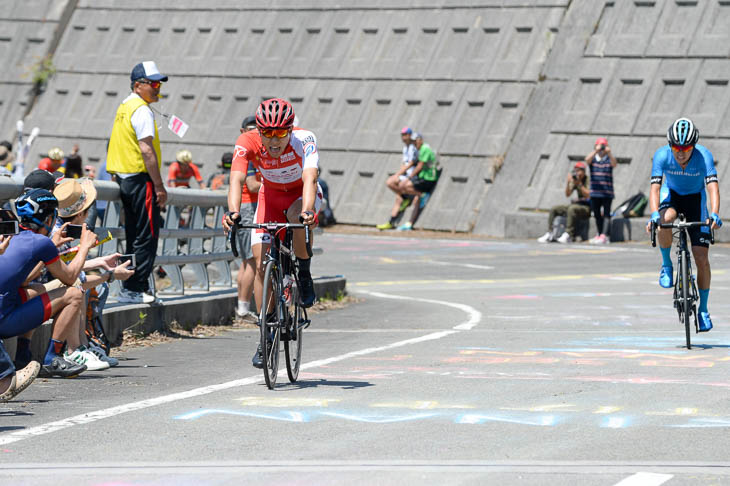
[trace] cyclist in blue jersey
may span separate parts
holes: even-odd
[[[679,118],[669,128],[667,133],[668,145],[658,148],[653,157],[649,206],[652,212],[646,231],[650,231],[651,223],[672,223],[680,213],[684,215],[687,221],[711,221],[712,230],[723,225],[719,215],[720,201],[718,178],[712,153],[705,147],[698,144],[699,132],[689,118]],[[697,285],[700,296],[699,313],[699,331],[705,332],[713,328],[708,308],[711,273],[708,255],[709,241],[709,227],[689,229],[693,255],[697,268]],[[662,287],[669,288],[673,286],[673,271],[671,257],[672,229],[658,228],[658,238],[662,259],[659,282]],[[708,216],[705,186],[709,195],[711,211]]]

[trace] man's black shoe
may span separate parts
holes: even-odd
[[[314,303],[316,299],[313,282],[311,277],[305,278],[300,276],[300,298],[302,307],[307,308],[311,307]]]
[[[262,369],[263,367],[263,358],[260,344],[259,344],[255,353],[252,359],[252,364],[255,368]]]
[[[43,365],[39,374],[40,377],[53,377],[72,378],[77,376],[87,369],[86,365],[80,365],[66,360],[60,356],[53,357],[50,365]]]

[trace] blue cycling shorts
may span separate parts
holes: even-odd
[[[23,289],[19,289],[20,297],[20,305],[7,309],[2,309],[2,317],[0,317],[0,338],[7,338],[21,335],[41,325],[42,323],[51,318],[52,312],[51,302],[48,293],[44,293],[29,300],[26,293]]]

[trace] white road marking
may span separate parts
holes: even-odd
[[[624,479],[614,486],[658,486],[673,478],[673,475],[668,474],[664,474],[644,472],[640,472]]]
[[[465,322],[452,328],[456,330],[469,330],[476,326],[481,320],[483,314],[470,306],[463,304],[445,301],[412,297],[394,295],[375,292],[356,290],[356,292],[374,296],[375,297],[391,299],[408,300],[428,303],[448,306],[456,308],[466,313],[471,317]]]
[[[55,432],[75,426],[94,422],[126,413],[212,393],[236,387],[248,385],[263,381],[263,376],[259,375],[219,384],[196,388],[188,391],[171,394],[130,403],[82,414],[22,430],[11,432],[0,436],[0,445],[6,445],[26,439]],[[456,333],[461,330],[468,330],[474,328],[481,318],[481,313],[467,305],[443,301],[397,296],[373,292],[363,292],[377,297],[418,301],[445,305],[457,308],[465,312],[470,316],[467,321],[448,330],[435,332],[415,338],[405,340],[378,347],[373,347],[307,363],[301,365],[302,370],[318,367],[355,357],[379,352],[413,344],[439,339]],[[285,374],[285,370],[281,370],[280,375]]]
[[[443,261],[427,260],[427,263],[432,264],[447,266],[456,266],[484,270],[491,270],[495,268],[493,266],[472,264],[467,263],[449,262]]]

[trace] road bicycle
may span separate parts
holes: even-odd
[[[301,363],[303,332],[311,323],[306,310],[301,304],[299,291],[298,264],[293,248],[293,229],[304,229],[307,253],[311,259],[312,253],[309,226],[303,224],[279,223],[241,224],[236,221],[229,234],[233,254],[238,258],[238,249],[236,245],[236,229],[261,229],[268,233],[271,243],[264,259],[264,276],[261,308],[259,312],[260,344],[263,356],[263,370],[266,383],[269,389],[273,389],[276,383],[278,373],[280,350],[280,343],[283,342],[286,362],[287,374],[291,383],[297,382]]]
[[[673,300],[674,306],[677,310],[680,322],[684,325],[687,349],[691,349],[691,320],[694,324],[695,333],[699,332],[698,325],[697,303],[699,298],[694,275],[692,271],[691,256],[688,245],[690,228],[712,227],[710,222],[687,222],[683,214],[679,214],[676,220],[671,223],[651,224],[651,246],[656,247],[656,232],[657,226],[673,230],[673,239],[678,238],[676,275],[674,281]],[[710,243],[714,245],[714,232],[710,229]]]

